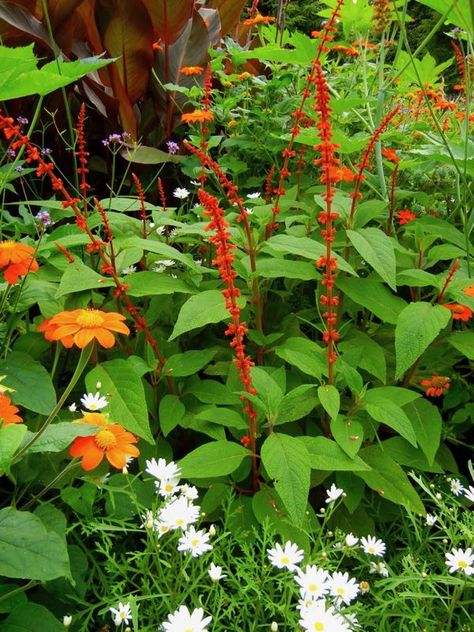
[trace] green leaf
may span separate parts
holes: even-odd
[[[240,398],[225,385],[215,380],[198,380],[190,384],[189,383],[185,392],[187,394],[191,394],[201,402],[211,404],[234,405],[240,403]]]
[[[264,369],[260,367],[252,367],[251,371],[252,377],[252,383],[257,393],[257,397],[262,403],[265,409],[266,415],[269,420],[274,421],[276,418],[278,407],[285,393],[273,377]]]
[[[76,424],[72,422],[59,422],[48,426],[44,432],[31,446],[27,452],[59,452],[67,448],[76,437],[90,436],[96,434],[99,428],[97,426],[86,424]],[[30,441],[36,434],[28,431],[25,437],[25,443]]]
[[[441,64],[437,65],[434,57],[427,52],[421,60],[410,56],[407,52],[400,50],[396,57],[396,67],[401,71],[400,78],[402,82],[410,84],[423,85],[436,85],[442,72],[453,63],[453,58],[449,59]]]
[[[448,336],[447,341],[454,348],[465,356],[470,360],[474,360],[474,333],[467,331],[460,332],[454,332]]]
[[[41,632],[64,632],[65,629],[63,623],[58,620],[48,609],[41,605],[31,602],[27,602],[16,607],[10,614],[7,619],[2,622],[2,632],[30,632],[38,629],[39,621],[41,625]]]
[[[274,236],[265,242],[263,249],[266,250],[270,249],[274,251],[298,256],[315,261],[321,256],[326,254],[326,246],[320,243],[306,237],[297,237],[282,234]],[[353,268],[341,257],[334,253],[337,260],[339,269],[357,276]]]
[[[388,289],[384,283],[376,281],[370,278],[346,278],[339,276],[336,282],[336,286],[354,302],[370,311],[382,321],[391,324],[396,324],[399,314],[407,304],[403,299],[395,295]]]
[[[335,441],[321,436],[316,437],[305,436],[296,438],[300,441],[304,443],[311,457],[311,469],[327,471],[363,471],[371,468],[358,457],[350,458]]]
[[[396,265],[394,245],[392,239],[385,234],[381,229],[375,228],[364,228],[357,231],[351,230],[346,231],[351,242],[359,253],[367,262],[392,289],[396,292]]]
[[[413,427],[409,419],[401,407],[391,399],[380,394],[377,389],[367,391],[364,397],[364,401],[367,412],[373,419],[390,427],[397,431],[399,434],[416,447],[417,443],[416,435]]]
[[[127,293],[130,296],[137,297],[161,295],[165,295],[177,293],[193,294],[197,291],[178,278],[174,278],[166,274],[148,271],[144,271],[127,275],[126,281],[128,286]]]
[[[120,151],[120,155],[126,160],[133,163],[146,164],[161,164],[170,162],[177,163],[184,161],[185,157],[180,155],[173,155],[156,148],[143,145],[135,145],[133,146],[126,146]]]
[[[42,520],[31,513],[17,510],[12,507],[8,507],[0,510],[0,574],[6,577],[46,581],[61,577],[70,577],[69,560],[65,538],[60,536],[53,530],[48,530]]]
[[[317,393],[316,389],[313,385],[303,384],[288,392],[279,403],[276,415],[275,425],[298,420],[306,416],[315,408],[318,403]]]
[[[271,433],[263,444],[261,451],[262,462],[268,475],[275,481],[275,489],[279,495],[291,519],[297,526],[301,526],[304,521],[310,485],[310,474],[311,468],[309,455],[305,445],[293,437],[278,433]]]
[[[382,442],[383,448],[394,461],[400,465],[407,467],[414,468],[423,471],[438,473],[442,473],[443,469],[437,464],[430,464],[422,450],[414,447],[401,437],[396,436]]]
[[[219,322],[231,318],[225,306],[225,300],[221,292],[217,290],[207,290],[197,295],[190,297],[183,305],[180,311],[172,333],[169,339],[170,341],[187,332],[204,326],[208,324]],[[245,304],[245,299],[238,300],[240,305]]]
[[[321,404],[331,419],[335,419],[339,413],[340,403],[340,398],[338,390],[331,384],[321,385],[323,386],[318,387],[318,396]]]
[[[409,481],[403,470],[381,447],[375,445],[362,449],[359,453],[360,456],[372,470],[368,472],[357,472],[357,475],[371,488],[377,491],[382,497],[395,503],[406,507],[412,511],[419,514],[425,514],[425,509],[419,496]]]
[[[161,242],[149,238],[147,239],[136,237],[127,238],[124,240],[118,240],[121,248],[139,248],[143,251],[151,252],[158,255],[164,259],[175,260],[196,271],[202,273],[202,268],[194,262],[192,256],[185,254],[173,247]]]
[[[370,389],[369,401],[373,396],[375,402],[375,398],[386,398],[397,403],[397,405],[402,406],[402,407],[411,402],[422,397],[422,396],[419,392],[406,388],[395,386],[381,386],[381,387]]]
[[[363,426],[357,419],[349,419],[341,415],[331,421],[331,432],[338,445],[339,445],[350,458],[354,458],[361,446],[364,436]]]
[[[320,276],[314,263],[310,263],[273,257],[259,257],[256,263],[256,276],[267,278],[286,278],[306,280],[315,280]],[[247,276],[251,274],[250,261],[248,256],[240,262],[246,267]]]
[[[220,425],[241,430],[247,430],[248,424],[238,412],[234,410],[222,407],[214,406],[209,407],[200,411],[194,415],[194,419],[201,419]]]
[[[237,443],[224,440],[220,440],[205,444],[195,449],[178,462],[181,472],[183,478],[202,478],[222,476],[234,472],[241,464],[244,458],[250,456],[250,452],[242,446]]]
[[[323,348],[307,338],[299,337],[289,338],[281,345],[275,348],[276,355],[305,373],[319,379],[327,372],[327,360]]]
[[[17,405],[22,406],[32,411],[44,415],[48,415],[54,407],[56,403],[56,395],[54,387],[49,374],[43,366],[26,353],[14,351],[8,354],[6,359],[0,362],[0,375],[5,375],[3,382],[4,385],[15,390],[11,395],[12,401]]]
[[[160,427],[165,437],[181,422],[184,417],[186,410],[184,405],[178,397],[177,395],[171,394],[167,394],[160,400],[159,409],[159,413]]]
[[[115,285],[112,279],[102,276],[76,258],[74,263],[70,263],[62,275],[59,287],[56,293],[56,298],[76,292],[80,292],[91,289],[99,289],[103,287],[109,287]]]
[[[86,375],[85,382],[89,392],[95,392],[97,382],[101,382],[103,392],[109,393],[109,410],[111,419],[133,433],[153,444],[154,440],[150,430],[144,388],[141,378],[135,373],[129,363],[122,359],[116,359],[100,363]]]
[[[473,21],[474,23],[472,4],[467,0],[456,0],[456,3],[451,0],[418,0],[420,3],[433,9],[442,15],[447,14],[446,22],[455,25],[472,34],[473,30]]]
[[[436,454],[440,445],[442,428],[443,423],[439,409],[425,398],[420,398],[415,401],[408,404],[405,409],[406,413],[410,419],[413,428],[419,445],[426,457],[430,465],[433,465]]]
[[[9,424],[0,426],[0,477],[4,471],[8,470],[12,458],[22,441],[27,429],[26,425],[22,424]]]
[[[434,305],[421,301],[407,305],[399,315],[395,332],[396,370],[395,378],[398,379],[403,373],[409,369],[438,335],[441,330],[450,322],[450,311],[440,305]]]
[[[211,349],[205,350],[197,350],[187,351],[183,353],[170,356],[163,367],[163,373],[173,378],[187,376],[195,374],[210,362],[217,352]]]
[[[382,382],[386,383],[386,361],[383,347],[381,346],[370,337],[362,332],[355,330],[338,345],[340,351],[344,352],[344,360],[353,366],[360,367],[376,377]]]
[[[420,269],[409,269],[401,271],[397,275],[397,285],[401,286],[405,285],[413,287],[439,287],[439,278],[435,275]]]

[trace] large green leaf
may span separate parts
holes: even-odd
[[[310,263],[302,261],[294,261],[290,259],[284,259],[280,257],[259,257],[256,263],[256,274],[261,277],[266,278],[288,278],[306,280],[312,280],[316,279],[320,276],[314,263]],[[250,260],[248,257],[239,262],[245,266],[247,274],[251,275]]]
[[[440,445],[442,427],[443,423],[439,409],[425,398],[420,398],[406,405],[405,410],[410,420],[416,436],[418,444],[425,455],[430,465],[433,465],[436,454]]]
[[[274,424],[281,424],[300,419],[306,416],[316,407],[318,400],[316,388],[312,385],[302,384],[286,394],[279,403]]]
[[[62,275],[59,287],[56,294],[56,298],[73,293],[93,289],[99,289],[103,287],[109,287],[114,285],[113,280],[99,274],[76,258],[74,262],[69,264]]]
[[[69,84],[83,77],[89,73],[105,66],[114,60],[107,60],[96,57],[86,58],[71,62],[66,62],[59,59],[44,65],[39,70],[36,66],[37,60],[32,53],[33,43],[28,46],[12,49],[0,45],[0,101],[14,99],[31,95],[45,95]]]
[[[192,256],[185,254],[173,247],[161,242],[149,238],[147,239],[136,237],[130,237],[119,241],[121,248],[139,248],[143,251],[151,252],[158,255],[164,260],[173,260],[178,261],[184,265],[202,273],[202,268],[193,260]]]
[[[97,381],[102,384],[102,392],[108,393],[109,405],[108,410],[113,421],[121,425],[131,432],[143,438],[150,443],[155,443],[150,430],[144,389],[142,381],[127,361],[122,359],[114,359],[97,365],[87,375],[85,379],[87,390],[95,393]]]
[[[418,0],[420,3],[433,9],[442,15],[446,15],[446,22],[454,25],[473,34],[474,26],[474,11],[472,4],[469,0]]]
[[[62,622],[59,621],[48,609],[41,605],[31,602],[20,605],[13,609],[7,619],[2,622],[2,632],[30,632],[38,629],[39,621],[41,625],[41,632],[64,632],[65,628]]]
[[[11,506],[0,510],[0,574],[6,577],[46,581],[61,577],[70,577],[69,559],[66,544],[66,540],[53,530],[48,529],[39,517],[28,512],[18,511]]]
[[[268,475],[275,481],[275,488],[281,499],[291,519],[297,526],[301,526],[304,520],[310,484],[310,474],[311,470],[310,457],[304,444],[294,437],[278,433],[271,433],[263,444],[261,451],[262,462]]]
[[[434,340],[442,329],[448,324],[451,316],[449,310],[440,305],[433,305],[429,303],[420,301],[406,306],[399,315],[395,332],[396,372],[396,380],[407,370],[408,370]]]
[[[95,435],[99,428],[97,426],[86,424],[77,424],[70,422],[61,422],[49,425],[42,435],[34,442],[28,450],[28,452],[58,452],[67,448],[76,437],[81,437]],[[25,437],[25,442],[32,440],[36,433],[28,432]]]
[[[356,231],[352,230],[346,230],[347,234],[352,244],[363,258],[395,292],[396,290],[396,264],[393,240],[384,233],[381,229],[375,228],[364,228]]]
[[[15,404],[22,406],[30,410],[44,415],[48,415],[54,407],[56,403],[56,393],[49,374],[43,366],[26,353],[14,351],[8,355],[6,359],[0,362],[0,375],[6,375],[3,381],[4,385],[14,389],[11,398]]]
[[[330,384],[326,384],[321,386],[317,388],[318,397],[322,406],[331,419],[335,419],[339,413],[340,403],[340,396],[338,390],[334,386]]]
[[[363,479],[366,484],[377,492],[383,497],[393,502],[406,507],[415,513],[424,514],[425,509],[419,496],[409,481],[403,470],[383,449],[383,443],[382,447],[375,445],[362,449],[359,453],[360,456],[372,470],[367,472],[361,471],[356,472],[357,476]]]
[[[327,373],[327,360],[323,348],[307,338],[299,337],[287,338],[283,344],[275,348],[276,355],[303,372],[316,378],[321,380],[322,375]]]
[[[150,271],[142,271],[127,276],[126,282],[128,286],[127,293],[129,296],[138,297],[170,294],[179,293],[193,294],[197,291],[178,278],[174,278],[166,274]]]
[[[237,443],[223,440],[208,443],[197,448],[180,460],[178,464],[181,469],[182,476],[185,478],[204,478],[221,476],[229,474],[235,471],[241,464],[244,458],[250,456],[250,452],[242,446]]]
[[[391,292],[384,283],[376,281],[370,278],[350,278],[339,276],[336,282],[337,287],[343,291],[351,300],[372,312],[376,316],[384,322],[391,324],[396,324],[399,314],[406,305],[405,301]]]
[[[169,339],[170,341],[187,332],[204,326],[211,323],[216,323],[231,317],[225,306],[225,301],[222,293],[217,290],[207,290],[197,295],[191,297],[184,303],[180,311],[172,333]],[[245,304],[245,300],[241,296],[240,305]]]
[[[12,457],[20,445],[24,436],[27,431],[26,425],[22,424],[7,424],[9,425],[0,426],[0,476],[9,467]]]
[[[384,383],[386,382],[386,361],[383,347],[367,335],[362,332],[355,330],[337,346],[344,354],[344,360],[354,367],[360,367],[378,378]]]
[[[311,460],[311,468],[316,470],[331,471],[363,471],[371,468],[358,457],[350,458],[336,442],[323,436],[314,437],[305,436],[296,438],[302,442],[308,450]]]
[[[443,71],[453,63],[453,59],[449,59],[441,64],[437,65],[434,57],[427,52],[422,59],[413,58],[406,52],[402,50],[398,52],[396,59],[396,68],[402,71],[400,75],[401,82],[411,84],[429,85],[433,86],[437,84],[441,78]]]
[[[163,367],[163,372],[172,377],[182,377],[196,374],[200,370],[208,364],[216,354],[216,351],[211,349],[207,349],[205,350],[197,350],[187,351],[183,353],[170,356]]]
[[[448,343],[465,356],[470,360],[474,360],[474,332],[463,331],[461,332],[453,332],[447,339]]]
[[[410,420],[402,409],[398,404],[397,400],[392,399],[379,393],[377,389],[367,391],[364,397],[364,401],[367,412],[373,419],[390,427],[396,431],[414,446],[418,445],[415,431]]]
[[[181,422],[186,412],[185,407],[177,395],[171,394],[167,394],[160,400],[159,409],[159,413],[160,427],[165,437]]]

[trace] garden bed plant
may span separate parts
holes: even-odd
[[[327,0],[315,9],[312,35],[285,29],[285,1],[274,16],[261,14],[255,2],[143,0],[104,2],[25,2],[0,6],[0,134],[1,138],[0,345],[0,628],[6,632],[42,629],[204,632],[276,630],[468,632],[473,601],[474,474],[472,456],[474,332],[473,189],[473,15],[468,0],[431,0],[400,2]],[[411,6],[430,8],[434,26],[415,49],[410,44]],[[441,34],[453,51],[440,62],[429,44]]]

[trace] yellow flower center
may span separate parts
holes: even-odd
[[[464,569],[468,566],[466,561],[462,560],[461,559],[458,563],[458,567]]]
[[[196,538],[191,541],[192,546],[195,547],[199,544],[199,540]]]
[[[15,247],[15,242],[14,242],[10,240],[8,240],[0,242],[0,249],[3,250],[10,250]]]
[[[104,450],[110,449],[116,446],[117,442],[116,437],[112,431],[104,429],[104,430],[99,431],[95,437],[95,442],[98,447]]]
[[[288,556],[283,556],[281,559],[281,563],[284,564],[289,564],[290,561]]]
[[[340,587],[335,591],[341,596],[345,595],[344,594],[344,588]]]
[[[368,550],[368,552],[372,554],[375,553],[375,547],[369,546],[367,550]]]
[[[100,326],[104,323],[104,319],[102,315],[99,310],[84,310],[76,319],[77,324],[85,328],[92,328]]]
[[[318,585],[314,584],[312,584],[308,586],[308,591],[310,592],[314,592],[318,589]]]
[[[176,521],[176,525],[181,526],[184,522],[184,520],[180,518],[179,517]]]
[[[323,631],[324,629],[324,624],[320,622],[316,622],[314,625],[314,630],[319,631]]]

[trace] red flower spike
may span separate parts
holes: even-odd
[[[398,221],[400,225],[404,225],[408,223],[417,219],[417,215],[408,209],[404,209],[404,210],[397,211],[396,216]]]
[[[142,222],[142,232],[145,239],[147,238],[147,224],[146,226],[147,218],[147,213],[145,203],[145,193],[141,183],[139,179],[136,174],[132,173],[132,178],[134,182],[137,192],[138,199],[140,203],[140,214]]]
[[[448,303],[442,305],[451,311],[452,316],[453,320],[461,320],[465,322],[469,321],[473,315],[473,311],[467,306],[456,303]]]
[[[77,156],[80,165],[77,169],[77,172],[81,177],[79,188],[84,198],[84,206],[83,211],[87,216],[87,198],[86,200],[87,191],[91,188],[87,181],[86,177],[89,172],[88,165],[88,160],[90,153],[86,151],[85,122],[85,116],[86,108],[85,103],[82,103],[80,108],[77,125],[77,146],[78,150],[73,153]]]
[[[425,387],[425,394],[430,397],[438,397],[444,394],[450,387],[450,378],[444,376],[434,375],[429,379],[425,379],[420,382],[421,386]]]

